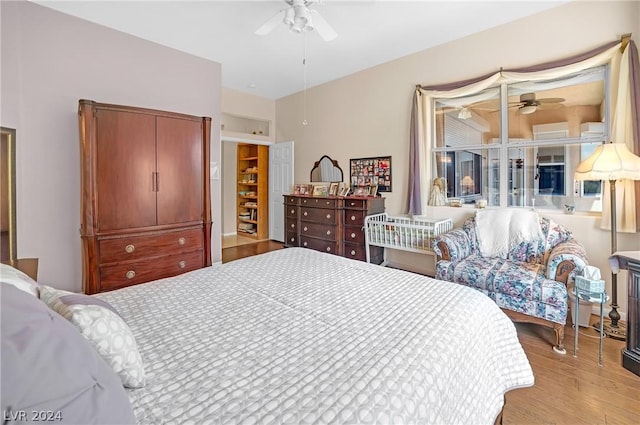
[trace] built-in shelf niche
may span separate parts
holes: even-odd
[[[248,117],[226,113],[221,113],[221,128],[222,136],[225,137],[236,138],[250,140],[262,140],[266,141],[271,140],[271,121],[263,119]]]

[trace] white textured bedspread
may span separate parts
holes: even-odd
[[[100,295],[102,299],[111,302],[132,328],[145,363],[147,383],[144,388],[128,391],[138,422],[145,424],[179,423],[268,424],[274,423],[389,424],[492,424],[503,406],[503,396],[508,390],[533,385],[534,379],[528,360],[518,340],[514,325],[487,296],[468,287],[302,248],[288,248]]]

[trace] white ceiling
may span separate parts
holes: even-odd
[[[314,32],[301,35],[290,32],[283,23],[266,36],[254,36],[254,31],[277,12],[287,6],[283,1],[99,1],[95,0],[69,1],[35,0],[36,3],[222,64],[222,86],[276,100],[304,89],[304,71],[302,63],[306,39],[307,61],[307,87],[311,87],[423,50],[563,4],[568,0],[548,1],[396,1],[388,0],[336,1],[326,0],[313,6],[338,33],[338,38],[326,43]]]

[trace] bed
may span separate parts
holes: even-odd
[[[493,424],[502,412],[505,392],[535,383],[531,368],[517,337],[514,325],[487,296],[464,286],[302,248],[288,248],[94,296],[114,307],[131,329],[144,365],[147,383],[140,388],[125,390],[138,424],[272,423],[393,424]],[[441,320],[444,314],[459,320]]]

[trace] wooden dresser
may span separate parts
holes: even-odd
[[[303,247],[364,261],[365,257],[364,218],[368,215],[384,212],[384,198],[368,197],[318,197],[291,195],[284,195],[285,217],[285,246],[292,247]],[[371,255],[371,262],[378,264],[382,262],[383,258],[382,248],[372,246]]]
[[[120,288],[178,274],[211,265],[211,218],[209,172],[209,146],[211,119],[169,112],[116,105],[103,104],[88,100],[79,100],[79,119],[81,162],[81,235],[83,251],[83,291],[89,294]]]

